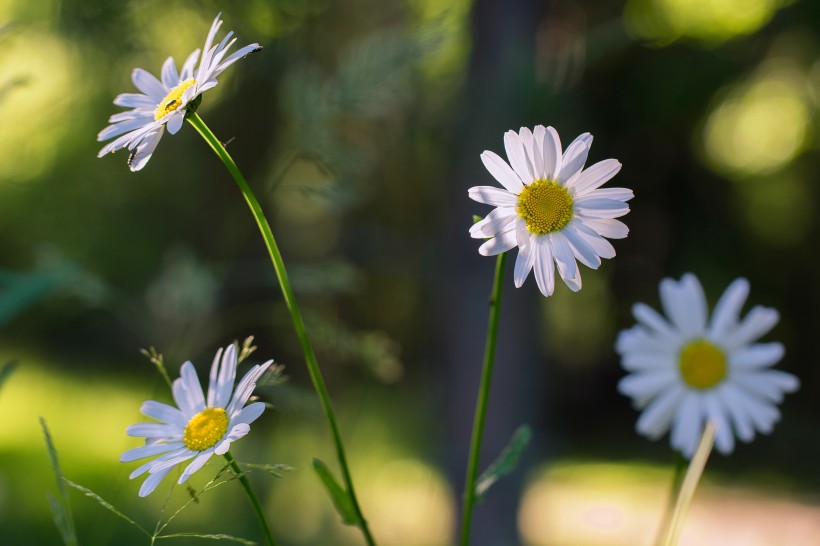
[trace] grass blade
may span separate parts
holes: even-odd
[[[314,457],[313,462],[313,467],[329,494],[333,503],[344,522],[349,525],[360,525],[361,523],[353,506],[351,498],[347,491],[338,483],[330,470],[324,462]]]
[[[517,466],[523,452],[531,440],[532,433],[529,425],[522,425],[516,429],[511,439],[495,461],[478,477],[475,488],[475,495],[477,500],[481,501],[486,492],[498,479],[511,473]]]

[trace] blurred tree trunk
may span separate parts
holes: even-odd
[[[471,239],[467,233],[473,214],[485,215],[492,209],[467,199],[467,188],[477,185],[498,185],[484,168],[478,156],[488,148],[505,157],[502,135],[505,131],[548,121],[532,118],[525,105],[532,104],[535,85],[534,62],[537,29],[547,7],[547,2],[534,0],[507,2],[500,0],[476,0],[472,15],[473,45],[468,82],[466,108],[453,139],[451,174],[444,220],[447,236],[443,241],[442,262],[446,276],[441,287],[440,310],[443,353],[447,367],[447,444],[454,447],[448,454],[448,469],[460,503],[483,355],[495,258],[480,256],[477,252],[480,241]],[[531,277],[523,289],[514,289],[512,273],[517,251],[513,250],[507,261],[494,373],[479,467],[479,473],[497,456],[520,424],[529,422],[536,430],[534,441],[521,463],[523,468],[534,461],[535,446],[545,439],[538,425],[543,396],[543,363],[537,348],[537,304],[541,297]],[[519,545],[516,519],[525,471],[520,470],[493,486],[483,503],[474,508],[472,543],[481,546]]]

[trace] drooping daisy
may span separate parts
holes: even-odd
[[[583,170],[592,141],[592,135],[585,133],[576,138],[563,153],[558,133],[551,127],[536,126],[534,130],[521,128],[519,134],[509,130],[503,138],[510,165],[492,151],[486,151],[480,156],[487,170],[504,188],[481,186],[470,188],[468,194],[473,200],[497,207],[482,220],[472,226],[470,233],[473,238],[488,239],[478,250],[484,256],[496,255],[518,246],[519,250],[514,269],[514,285],[519,288],[533,269],[538,287],[546,297],[554,292],[554,261],[561,277],[572,291],[581,290],[581,275],[575,259],[593,269],[598,269],[602,259],[615,257],[615,250],[605,238],[625,238],[629,229],[616,219],[630,212],[626,202],[633,197],[633,191],[623,188],[598,189],[620,171],[621,163],[609,158]]]
[[[621,356],[623,367],[631,373],[620,381],[618,388],[621,393],[631,397],[636,408],[644,410],[636,425],[637,432],[655,440],[671,428],[671,445],[688,457],[692,456],[707,420],[715,424],[716,430],[716,448],[726,455],[734,449],[734,435],[744,442],[750,442],[757,431],[768,435],[780,416],[776,405],[782,401],[784,393],[796,391],[800,383],[793,374],[769,369],[783,357],[784,347],[779,342],[759,343],[755,341],[776,326],[780,316],[775,309],[755,305],[742,320],[739,315],[749,291],[749,282],[742,278],[735,280],[718,300],[710,321],[703,289],[693,274],[685,274],[679,282],[665,278],[660,285],[660,295],[666,318],[641,302],[632,307],[637,325],[620,333],[615,348]]]
[[[140,93],[124,93],[115,97],[114,104],[133,109],[110,116],[110,124],[98,134],[97,141],[104,141],[119,136],[100,150],[98,157],[127,147],[131,152],[127,163],[132,171],[138,171],[146,165],[167,128],[172,135],[181,128],[186,110],[197,97],[218,84],[217,77],[231,65],[248,54],[262,48],[256,43],[244,47],[225,57],[236,40],[231,30],[218,44],[213,45],[214,38],[222,22],[219,13],[214,20],[206,39],[200,60],[200,49],[189,54],[179,73],[173,57],[169,57],[162,66],[161,79],[138,67],[132,73],[132,81]]]
[[[151,400],[142,404],[141,413],[161,422],[141,423],[129,426],[126,432],[128,436],[145,437],[145,445],[125,451],[120,458],[121,462],[130,462],[152,456],[160,455],[136,469],[128,478],[133,479],[147,472],[149,475],[140,488],[139,495],[144,497],[152,492],[163,478],[177,465],[192,459],[180,476],[178,483],[182,484],[214,455],[223,455],[229,450],[231,443],[246,435],[250,429],[250,424],[263,413],[265,406],[263,402],[255,402],[245,406],[255,387],[257,381],[273,362],[253,366],[239,382],[234,390],[237,365],[237,352],[234,344],[216,353],[211,370],[207,399],[205,397],[193,364],[189,361],[183,364],[179,378],[173,382],[173,397],[178,407]]]

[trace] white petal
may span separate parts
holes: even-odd
[[[578,137],[572,142],[563,155],[561,170],[557,177],[558,181],[564,184],[575,175],[580,172],[586,162],[589,150],[592,140],[592,136],[588,133],[584,133]]]
[[[211,74],[211,77],[217,77],[226,69],[240,59],[253,52],[261,50],[262,48],[259,44],[253,43],[238,50],[229,56],[218,66],[214,68]]]
[[[181,438],[183,429],[174,424],[162,423],[138,423],[127,427],[126,434],[133,437],[145,437],[177,439]]]
[[[778,342],[771,342],[773,343],[755,344],[744,347],[730,354],[729,359],[730,367],[746,370],[752,370],[771,366],[781,360],[785,352],[784,346]]]
[[[611,188],[603,188],[594,190],[586,194],[586,196],[590,196],[598,198],[605,198],[625,202],[634,198],[634,193],[632,189],[613,187]]]
[[[680,333],[669,324],[666,319],[646,304],[638,303],[632,307],[633,316],[647,328],[662,337],[669,344],[670,348],[679,349],[683,338]]]
[[[543,153],[541,148],[543,141],[545,129],[543,126],[536,126],[534,133],[527,128],[521,128],[519,135],[523,141],[526,153],[531,163],[533,179],[544,179],[544,170]]]
[[[503,189],[490,186],[479,186],[468,189],[468,196],[475,201],[486,204],[498,207],[516,207],[518,200],[518,196]]]
[[[717,303],[714,309],[710,325],[710,336],[714,339],[720,339],[724,337],[727,332],[736,327],[741,309],[749,293],[749,282],[743,278],[738,278],[729,285]]]
[[[146,120],[144,117],[140,117],[119,122],[106,127],[98,133],[97,138],[98,141],[104,141],[129,132],[139,128],[145,127],[146,125],[151,123],[153,119]]]
[[[251,368],[240,381],[229,404],[226,409],[229,419],[233,419],[242,409],[255,388],[257,381],[274,361],[270,360],[261,365],[257,365]]]
[[[590,227],[602,236],[612,239],[621,239],[627,237],[629,230],[627,226],[618,220],[612,219],[598,219],[584,218],[583,223]]]
[[[689,391],[685,395],[676,413],[672,427],[672,431],[670,439],[672,446],[680,450],[685,457],[691,458],[696,448],[703,426],[703,417],[701,403],[699,394]]]
[[[158,106],[158,101],[144,94],[128,93],[124,93],[119,95],[114,99],[113,103],[118,106],[147,109],[152,111]]]
[[[130,449],[123,453],[120,457],[120,462],[125,463],[169,452],[185,446],[180,442],[175,443],[145,445]]]
[[[188,419],[179,409],[168,404],[150,400],[143,403],[140,409],[141,413],[149,417],[183,428],[187,425]]]
[[[712,423],[715,428],[715,447],[722,453],[726,455],[730,454],[734,448],[734,437],[727,417],[714,391],[710,391],[705,393],[703,398],[706,421]]]
[[[214,451],[209,449],[197,455],[185,469],[179,479],[177,484],[181,484],[188,480],[189,477],[203,467],[213,455]]]
[[[200,51],[201,50],[197,49],[191,53],[184,63],[180,75],[180,80],[184,81],[193,77],[193,70],[197,60],[199,56]]]
[[[552,244],[548,235],[541,235],[532,238],[533,248],[531,249],[534,254],[534,275],[539,289],[544,296],[548,297],[552,295],[554,291],[554,260]]]
[[[544,156],[544,167],[546,178],[550,180],[556,180],[557,176],[561,169],[562,165],[562,149],[559,134],[551,127],[547,127],[544,135],[542,147]]]
[[[132,72],[132,81],[134,84],[141,92],[150,97],[158,104],[165,96],[168,92],[159,80],[153,75],[141,68],[135,68]]]
[[[472,238],[482,239],[486,239],[488,237],[483,233],[483,228],[488,222],[487,217],[475,223],[470,227],[469,232]]]
[[[574,210],[576,214],[582,215],[591,218],[616,218],[628,214],[629,210],[629,206],[620,201],[604,198],[600,198],[585,196],[575,200],[574,205]]]
[[[677,359],[675,355],[668,352],[663,352],[655,351],[651,352],[637,351],[632,351],[622,355],[622,367],[629,371],[677,370]]]
[[[214,452],[218,455],[222,455],[228,451],[231,443],[246,435],[250,429],[249,425],[245,423],[240,423],[232,428],[225,440],[224,440],[215,447]]]
[[[136,172],[142,169],[151,158],[154,151],[159,143],[164,132],[164,127],[160,127],[159,130],[149,133],[141,140],[132,154],[129,158],[128,164],[129,168],[132,172]]]
[[[491,237],[510,230],[513,226],[509,225],[514,221],[517,216],[515,208],[509,207],[498,207],[489,213],[485,219],[486,223],[483,224],[482,229],[485,237]]]
[[[753,440],[755,435],[754,427],[751,419],[746,409],[745,400],[748,395],[743,393],[729,382],[725,382],[719,389],[718,393],[731,420],[738,438],[745,442],[749,442]]]
[[[706,321],[706,305],[705,296],[699,283],[693,275],[685,274],[679,283],[669,278],[663,279],[660,285],[661,300],[666,314],[672,321],[685,338],[693,338],[705,335]]]
[[[588,219],[583,219],[578,217],[574,220],[573,225],[580,235],[593,249],[596,254],[602,258],[611,259],[617,254],[612,244],[602,237],[595,231],[587,225]]]
[[[669,428],[675,414],[684,395],[684,390],[678,386],[675,386],[663,392],[653,401],[648,405],[639,418],[636,424],[636,430],[640,433],[654,440],[663,435]]]
[[[744,345],[754,341],[768,332],[776,325],[779,320],[779,313],[774,309],[757,306],[752,308],[736,329],[727,333],[723,341],[727,349],[731,351]]]
[[[559,273],[565,283],[572,291],[576,292],[581,289],[581,280],[576,261],[569,243],[561,231],[548,234],[551,243],[551,247]]]
[[[623,394],[631,397],[641,399],[642,403],[637,406],[642,407],[648,402],[669,387],[675,384],[678,378],[676,371],[669,369],[660,369],[646,372],[633,373],[621,379],[618,384],[618,391]]]
[[[534,264],[536,251],[532,248],[522,248],[519,244],[519,249],[514,268],[514,284],[518,289],[522,286],[532,269]]]
[[[154,491],[159,484],[167,475],[173,468],[168,468],[160,472],[149,475],[143,483],[139,491],[139,496],[144,497]]]
[[[254,422],[264,411],[266,405],[262,402],[254,402],[244,407],[231,421],[231,425],[234,426],[241,423],[250,424]]]
[[[168,57],[162,67],[161,74],[162,84],[166,87],[168,92],[179,84],[180,80],[173,57]]]
[[[207,407],[216,407],[215,401],[217,390],[219,371],[222,356],[224,349],[219,347],[212,362],[209,375],[209,382],[207,398]]]
[[[166,126],[170,134],[176,134],[182,126],[184,118],[184,110],[178,110],[168,115],[165,119]]]
[[[511,130],[504,134],[504,139],[505,149],[511,166],[523,182],[527,184],[535,179],[532,173],[532,168],[526,155],[523,142],[517,133]]]
[[[574,225],[570,222],[561,232],[567,239],[572,249],[574,256],[582,263],[592,269],[597,269],[601,263],[600,257],[594,249],[584,238],[578,231]]]
[[[517,195],[522,191],[523,187],[522,181],[509,165],[500,157],[492,151],[486,151],[481,154],[481,160],[485,167],[496,180],[509,191]]]
[[[226,348],[222,357],[221,365],[218,377],[214,399],[214,406],[223,408],[227,407],[232,395],[235,382],[238,356],[235,344],[231,344]]]
[[[515,232],[513,229],[504,233],[501,233],[482,244],[479,248],[479,253],[484,256],[493,256],[507,251],[515,247],[517,242]]]
[[[585,196],[611,179],[621,170],[621,163],[614,159],[608,159],[597,163],[584,170],[575,177],[571,179],[567,182],[567,187],[570,188],[574,197],[579,198]]]

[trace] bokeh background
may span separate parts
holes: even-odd
[[[784,341],[788,352],[780,367],[800,376],[803,387],[782,404],[783,419],[772,434],[712,460],[690,516],[686,545],[816,544],[820,535],[817,333],[820,290],[817,109],[820,90],[820,3],[803,0],[413,0],[145,1],[0,0],[0,364],[17,361],[0,386],[0,542],[5,545],[60,544],[45,494],[57,491],[37,417],[46,418],[65,473],[151,529],[163,510],[164,491],[141,500],[118,455],[137,443],[123,434],[144,399],[168,400],[167,387],[138,349],[155,345],[174,374],[187,358],[205,375],[215,349],[253,333],[260,348],[251,360],[273,358],[286,366],[287,383],[258,390],[273,406],[233,452],[242,462],[290,464],[281,478],[252,474],[281,544],[360,544],[356,529],[343,527],[309,465],[315,455],[335,467],[332,446],[260,237],[228,173],[190,126],[164,140],[143,172],[129,173],[123,152],[97,160],[95,136],[114,112],[113,96],[132,91],[129,72],[138,65],[156,74],[169,53],[179,62],[201,43],[218,10],[243,43],[260,42],[265,49],[230,68],[198,111],[229,148],[271,217],[336,406],[365,513],[382,546],[435,546],[453,544],[482,351],[494,260],[479,256],[467,232],[473,216],[490,210],[467,199],[467,187],[493,183],[478,157],[485,148],[502,154],[504,130],[552,124],[567,142],[585,130],[595,135],[590,162],[613,157],[624,163],[616,185],[634,188],[629,238],[614,243],[619,255],[596,271],[583,270],[584,290],[574,295],[562,284],[553,298],[541,298],[532,278],[515,290],[508,272],[482,468],[498,454],[519,424],[529,423],[535,435],[519,468],[493,488],[476,512],[475,544],[547,546],[651,544],[669,489],[674,458],[666,439],[652,443],[633,433],[636,413],[614,387],[622,373],[612,347],[617,331],[631,325],[630,306],[640,300],[657,307],[659,279],[692,271],[702,279],[711,304],[738,275],[751,279],[751,301],[779,308],[783,319],[768,339]],[[230,485],[206,494],[174,522],[168,531],[225,532],[254,539],[258,530],[240,488]],[[80,544],[146,544],[146,538],[87,498],[71,493]],[[200,489],[220,467],[214,463],[190,480]],[[190,493],[177,487],[168,506],[183,503]]]

